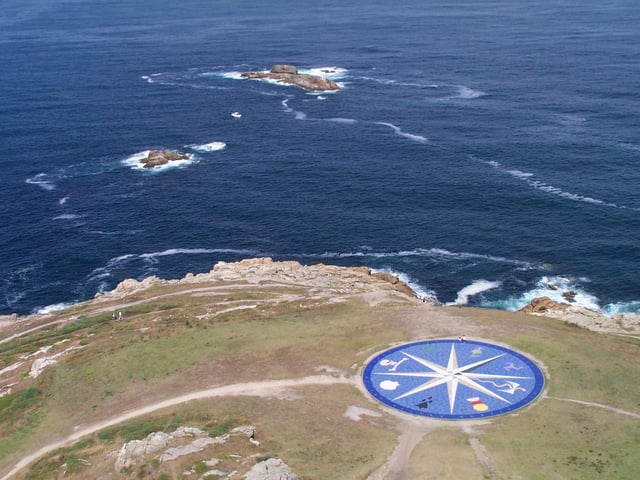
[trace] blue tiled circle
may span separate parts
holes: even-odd
[[[363,378],[366,389],[377,399],[388,406],[413,414],[451,420],[489,417],[503,414],[522,408],[538,397],[544,387],[544,376],[538,366],[524,355],[504,347],[483,342],[448,339],[423,341],[404,345],[384,351],[371,360],[364,369]]]

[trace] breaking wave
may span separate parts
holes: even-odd
[[[382,272],[390,274],[394,276],[407,285],[411,288],[411,289],[419,298],[431,300],[436,302],[438,301],[437,296],[435,291],[425,288],[409,275],[403,272],[400,272],[396,270],[387,268],[380,269],[376,269],[372,268],[371,271],[375,273],[376,272]]]
[[[447,303],[447,305],[468,305],[469,297],[474,296],[486,291],[498,288],[503,284],[499,281],[475,280],[472,284],[467,286],[462,289],[457,293],[457,297],[455,301]]]
[[[629,302],[624,302],[618,303],[608,304],[603,307],[603,311],[610,316],[620,314],[632,314],[636,315],[640,314],[640,301],[633,301]]]
[[[73,301],[68,303],[58,303],[36,309],[33,313],[41,315],[44,314],[48,314],[63,310],[70,307],[74,305]]]
[[[575,278],[559,276],[543,276],[538,280],[533,288],[521,294],[509,297],[503,300],[484,302],[481,306],[512,311],[518,310],[529,304],[533,299],[545,296],[559,303],[567,303],[601,313],[606,313],[601,308],[597,298],[586,290],[583,285],[590,282],[585,278]]]
[[[348,75],[348,69],[334,66],[328,67],[316,67],[307,69],[303,68],[299,69],[299,74],[306,74],[324,77],[334,80],[341,79]]]

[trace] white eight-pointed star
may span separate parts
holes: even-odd
[[[474,380],[479,379],[528,379],[532,377],[513,376],[509,375],[474,373],[473,371],[505,355],[501,354],[462,366],[458,366],[458,361],[454,345],[452,344],[447,367],[402,351],[405,356],[426,367],[430,371],[410,372],[400,372],[394,373],[390,372],[378,373],[378,375],[401,376],[419,378],[429,378],[431,379],[393,399],[398,400],[431,389],[440,385],[446,384],[447,388],[450,410],[453,414],[458,386],[460,384],[510,404],[510,402],[499,395],[484,387]]]

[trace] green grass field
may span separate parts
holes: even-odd
[[[72,434],[77,429],[162,400],[212,387],[270,380],[303,378],[327,372],[347,378],[352,383],[301,386],[265,397],[246,395],[210,398],[177,405],[105,428],[53,451],[17,474],[14,478],[149,478],[189,478],[182,473],[190,469],[199,474],[207,458],[219,457],[224,468],[246,471],[254,462],[271,457],[282,458],[303,480],[345,479],[394,478],[393,470],[384,474],[384,467],[396,450],[404,424],[421,431],[417,444],[407,455],[403,468],[410,479],[633,479],[640,478],[640,456],[636,452],[640,439],[640,341],[633,337],[598,334],[556,320],[488,310],[433,307],[395,299],[372,307],[359,300],[335,303],[313,297],[300,288],[248,288],[187,295],[174,285],[147,292],[149,301],[136,292],[137,305],[112,307],[124,311],[124,321],[111,321],[111,309],[89,303],[74,308],[74,318],[0,345],[0,365],[11,365],[24,355],[65,339],[50,351],[77,346],[34,380],[26,374],[28,365],[16,370],[13,393],[0,398],[0,475],[7,471],[24,455]],[[364,394],[359,385],[360,371],[370,356],[394,344],[428,338],[457,337],[462,331],[471,337],[509,345],[537,361],[546,372],[546,391],[533,405],[512,414],[476,422],[435,421],[394,413]],[[152,431],[171,431],[181,424],[201,428],[214,437],[244,423],[256,426],[259,448],[237,438],[171,464],[152,459],[124,473],[115,472],[107,454],[131,440],[143,438]],[[344,414],[352,405],[372,412],[355,421]],[[70,313],[60,312],[52,320],[62,320]]]

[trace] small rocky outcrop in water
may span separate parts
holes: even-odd
[[[141,160],[144,168],[152,168],[164,165],[172,161],[187,160],[191,157],[188,154],[167,149],[162,150],[151,150],[145,159]]]
[[[339,90],[339,86],[333,81],[327,78],[321,76],[298,73],[298,68],[292,65],[280,64],[273,66],[270,71],[260,71],[246,72],[242,73],[243,77],[254,79],[267,79],[289,84],[292,84],[309,91],[330,91]]]
[[[527,313],[543,313],[551,311],[566,311],[569,306],[568,304],[561,303],[557,302],[546,296],[543,296],[532,299],[530,303],[521,309],[520,311]]]

